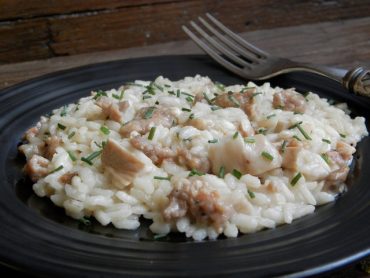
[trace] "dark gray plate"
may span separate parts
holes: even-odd
[[[98,64],[51,74],[23,83],[0,92],[0,224],[0,263],[31,273],[47,276],[87,276],[91,277],[134,276],[162,277],[169,276],[277,276],[281,275],[306,276],[331,270],[370,254],[370,141],[367,136],[358,146],[355,165],[350,178],[351,188],[334,203],[318,208],[315,213],[297,220],[291,224],[249,235],[242,235],[235,239],[222,238],[216,241],[193,242],[185,239],[182,235],[174,234],[156,241],[147,228],[148,222],[136,231],[115,230],[112,226],[104,227],[93,221],[91,226],[84,226],[65,216],[62,210],[53,206],[49,200],[36,197],[32,192],[31,183],[22,176],[21,168],[25,159],[17,154],[17,146],[24,131],[38,120],[40,116],[89,94],[91,89],[108,89],[136,79],[151,80],[160,74],[174,80],[199,73],[226,84],[239,83],[243,81],[224,70],[205,56],[166,56],[127,60]],[[294,87],[303,92],[310,90],[328,98],[348,103],[354,114],[366,117],[368,127],[370,100],[350,95],[337,84],[327,79],[309,74],[298,73],[282,76],[269,81],[282,87]]]

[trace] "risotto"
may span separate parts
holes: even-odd
[[[41,197],[48,197],[56,205],[64,208],[67,215],[76,219],[93,217],[103,225],[113,224],[118,229],[138,229],[141,216],[153,221],[150,228],[153,233],[163,235],[176,231],[198,240],[215,239],[222,234],[228,237],[236,237],[240,233],[252,233],[265,228],[273,228],[313,212],[316,206],[334,201],[337,194],[343,191],[356,144],[368,134],[363,117],[351,118],[345,104],[332,105],[314,93],[303,95],[293,89],[272,88],[268,82],[260,86],[250,82],[245,85],[224,86],[198,74],[175,82],[161,76],[152,81],[137,81],[109,91],[93,91],[90,96],[55,110],[48,116],[42,116],[39,122],[25,133],[25,143],[18,148],[28,159],[23,171],[32,179],[34,192]]]

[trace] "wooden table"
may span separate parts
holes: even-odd
[[[358,65],[364,65],[370,67],[370,17],[364,17],[357,19],[336,20],[331,22],[317,23],[289,27],[269,28],[245,33],[241,35],[257,45],[273,54],[304,62],[318,63],[338,67],[348,68]],[[148,56],[203,53],[191,41],[183,40],[151,45],[149,46],[97,52],[23,62],[0,65],[0,88],[5,88],[23,81],[51,72],[99,62],[138,57]],[[360,266],[366,263],[370,264],[369,258],[331,273],[330,277],[365,277],[366,273]],[[328,274],[322,277],[329,277]]]

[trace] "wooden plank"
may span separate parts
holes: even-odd
[[[160,3],[156,1],[144,0],[136,2],[132,0],[126,1],[110,0],[106,2],[102,0],[80,1],[73,7],[73,0],[47,1],[36,0],[28,1],[24,0],[23,4],[39,17],[22,19],[0,22],[0,36],[4,46],[0,48],[0,63],[13,62],[57,56],[78,54],[87,52],[143,46],[177,40],[181,40],[186,38],[180,26],[208,11],[212,13],[235,31],[243,32],[319,22],[368,16],[369,0],[298,1],[292,0],[253,0],[249,1],[241,0],[217,1],[210,0],[200,1],[173,1]],[[26,30],[27,26],[32,26],[44,21],[41,27],[34,30],[37,35],[27,34]],[[78,8],[88,9],[86,2],[92,3],[93,12],[84,12]],[[12,1],[16,2],[21,0],[1,0],[8,5]],[[39,12],[46,7],[45,16]],[[125,2],[129,6],[121,7],[121,2]],[[73,11],[81,11],[81,13],[66,14]],[[36,3],[41,4],[38,10]],[[55,14],[64,11],[65,14]],[[156,5],[149,5],[153,1]]]
[[[275,55],[290,58],[298,61],[322,64],[333,66],[348,68],[361,64],[370,67],[370,41],[365,39],[370,32],[370,17],[366,18],[306,25],[299,26],[280,28],[243,33],[242,36],[246,38],[251,42]],[[184,54],[203,53],[192,41],[178,41],[168,43],[136,48],[92,53],[61,57],[44,60],[4,65],[0,66],[0,88],[4,88],[22,81],[51,72],[99,62],[130,58],[158,55]]]
[[[140,6],[144,5],[178,1],[181,0],[124,0],[126,1],[118,0],[60,0],[56,1],[46,0],[0,0],[0,21],[8,20],[29,18],[45,16],[62,15],[76,13],[101,12],[119,8],[134,6]]]
[[[47,58],[53,56],[52,51],[48,44],[50,39],[47,23],[45,19],[39,19],[25,22],[15,22],[5,25],[0,25],[0,64],[26,60]]]

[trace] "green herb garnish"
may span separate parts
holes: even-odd
[[[72,151],[67,151],[68,154],[70,158],[73,162],[77,160],[76,156],[74,155]]]
[[[212,140],[208,140],[208,143],[217,143],[218,141],[218,139],[214,139]]]
[[[195,175],[200,176],[205,175],[205,173],[195,170],[197,169],[192,169],[189,174],[188,177],[195,176]]]
[[[58,123],[57,125],[58,129],[65,130],[66,128],[67,127],[62,124]]]
[[[68,136],[68,139],[70,139],[75,135],[75,131],[71,132]]]
[[[276,116],[276,114],[271,114],[266,117],[268,119],[269,119]]]
[[[99,156],[101,155],[102,151],[103,150],[98,150],[100,151],[96,151],[92,153],[87,157],[81,157],[81,161],[82,161],[90,165],[93,165],[92,160],[93,160]]]
[[[189,115],[189,119],[193,119],[194,117],[194,113],[192,113]]]
[[[275,158],[269,153],[265,151],[264,150],[261,154],[261,156],[271,161]]]
[[[238,179],[239,181],[240,177],[241,179],[242,173],[235,169],[233,169],[232,174],[232,175]]]
[[[61,170],[64,168],[63,165],[60,165],[60,166],[56,168],[50,172],[48,173],[51,174],[52,174]]]
[[[110,132],[109,128],[108,128],[105,126],[101,126],[100,130],[103,134],[108,135]]]
[[[86,226],[87,226],[91,225],[91,221],[86,217],[85,216],[81,218],[78,220],[81,224],[82,224]]]
[[[299,141],[303,141],[296,135],[295,135],[292,137]]]
[[[60,114],[61,117],[63,117],[67,115],[67,107],[68,106],[64,105]]]
[[[331,141],[327,139],[322,139],[322,142],[324,142],[328,144],[331,144]]]
[[[259,128],[257,131],[258,134],[261,134],[266,135],[267,131],[267,129],[265,128]]]
[[[237,100],[233,95],[229,94],[228,97],[228,98],[235,106],[236,107],[240,107],[240,104]]]
[[[292,186],[295,186],[299,180],[302,176],[302,175],[299,171],[293,178],[290,183]]]
[[[215,84],[214,84],[220,91],[224,91],[225,89],[225,85],[223,85],[223,84],[219,82],[215,82]]]
[[[187,112],[191,112],[191,109],[187,108],[183,108],[180,110]]]
[[[154,127],[151,127],[148,137],[148,140],[152,140],[154,138],[155,130],[156,132],[156,127],[152,126]]]
[[[223,166],[221,166],[219,170],[218,177],[223,178],[224,178],[225,174],[225,167]]]
[[[329,165],[330,165],[330,161],[329,156],[325,153],[324,153],[320,155],[323,160]]]
[[[220,107],[218,106],[212,106],[211,109],[213,111],[215,111],[223,108]]]
[[[238,137],[239,133],[237,130],[233,135],[232,138],[235,139]]]
[[[149,95],[145,95],[142,97],[142,100],[148,99],[153,97]]]
[[[346,135],[341,133],[338,134],[343,138],[346,138]]]
[[[95,100],[96,100],[103,96],[107,96],[107,93],[101,90],[99,90],[99,92],[98,90],[93,98]]]
[[[247,143],[251,144],[256,142],[257,141],[253,138],[247,137],[249,138],[244,138],[244,142]]]
[[[210,106],[212,103],[212,102],[209,98],[206,93],[203,92],[203,95],[206,100]]]
[[[263,94],[260,92],[255,92],[257,93],[253,93],[251,97],[252,98],[253,98],[258,95]]]
[[[154,176],[153,179],[160,180],[166,180],[170,181],[171,177],[172,176],[164,177],[158,176]]]
[[[254,191],[253,193],[252,191],[248,189],[249,190],[247,190],[250,198],[252,199],[256,198],[255,197]]]
[[[146,111],[143,117],[145,119],[150,119],[152,116],[155,109],[155,107],[151,106],[153,107],[149,107]]]

